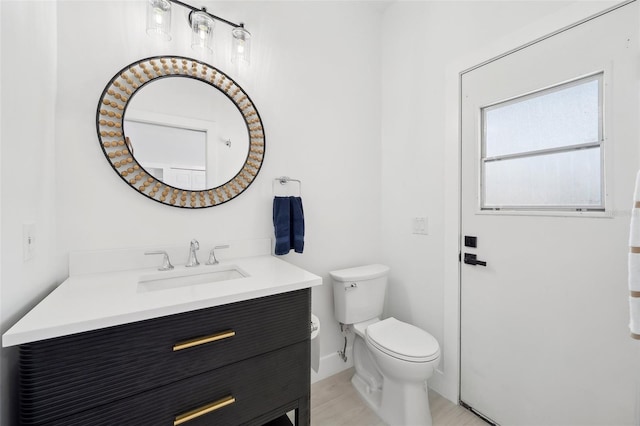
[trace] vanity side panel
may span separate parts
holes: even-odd
[[[301,396],[298,401],[298,407],[295,414],[295,426],[309,426],[311,423],[310,416],[311,418],[310,394],[311,378],[311,346],[310,333],[306,342],[306,351],[305,356],[308,361],[306,364],[304,373],[301,378],[304,382],[306,393]],[[311,309],[312,305],[311,296],[311,291],[309,290],[306,295],[307,299],[307,305],[308,317],[311,318]],[[311,328],[311,322],[309,322],[309,328]]]
[[[20,346],[20,415],[22,424],[29,425],[41,424],[122,399],[230,364],[309,339],[309,311],[310,289],[305,289],[257,299],[79,334]],[[172,347],[178,342],[232,329],[237,334],[230,338],[174,352]]]

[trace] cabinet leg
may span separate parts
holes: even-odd
[[[295,426],[310,426],[310,394],[308,394],[303,397],[299,399],[298,407],[295,411]]]

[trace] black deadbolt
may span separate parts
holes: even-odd
[[[477,237],[473,236],[465,236],[465,247],[477,248]]]

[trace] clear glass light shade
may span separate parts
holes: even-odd
[[[196,11],[191,14],[191,18],[192,38],[191,45],[193,49],[211,53],[212,51],[212,45],[214,24],[214,20],[204,12]]]
[[[232,63],[243,63],[248,65],[250,61],[251,34],[245,29],[241,26],[233,29],[232,32],[233,37],[232,40]]]
[[[171,40],[171,3],[167,0],[149,0],[147,4],[147,34],[167,41]]]

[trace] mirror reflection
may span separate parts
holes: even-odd
[[[154,178],[168,185],[185,190],[202,190],[219,186],[233,178],[244,166],[249,148],[249,136],[244,118],[233,102],[219,90],[202,81],[184,76],[173,76],[149,82],[130,98],[123,122],[123,130],[133,157]]]
[[[186,57],[160,57],[139,60],[123,68],[109,81],[100,98],[96,114],[96,125],[100,146],[108,162],[121,179],[142,195],[160,203],[180,208],[206,208],[220,205],[230,201],[245,191],[255,179],[262,166],[265,153],[265,135],[261,118],[249,95],[230,77],[211,65]]]

